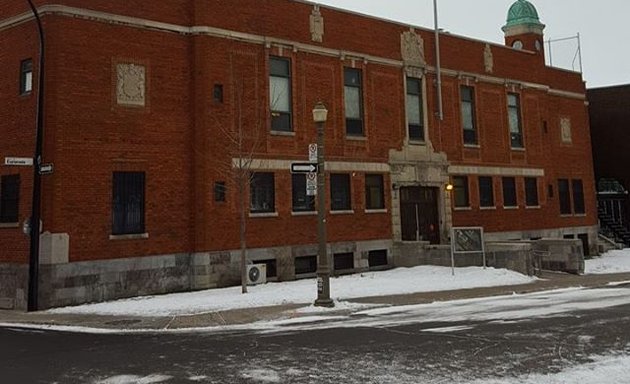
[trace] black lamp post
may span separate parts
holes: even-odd
[[[313,110],[313,119],[317,128],[317,142],[318,146],[317,159],[318,166],[317,185],[317,189],[318,205],[317,209],[318,217],[318,259],[317,276],[318,294],[315,303],[316,306],[333,307],[334,303],[330,297],[330,268],[326,245],[325,198],[326,191],[325,184],[324,132],[326,124],[328,111],[323,103],[319,102]]]
[[[35,151],[33,162],[33,176],[32,209],[30,221],[30,244],[27,311],[38,311],[38,290],[39,268],[40,229],[41,203],[41,179],[40,170],[42,154],[44,93],[44,72],[45,54],[44,33],[39,13],[31,0],[27,0],[36,21],[39,37],[39,61],[37,81],[38,83],[38,96],[36,118]]]

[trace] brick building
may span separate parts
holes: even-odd
[[[484,226],[487,241],[517,241],[548,237],[580,236],[588,244],[594,244],[597,221],[585,88],[580,74],[545,66],[543,29],[533,4],[518,0],[509,11],[504,46],[441,32],[441,68],[437,68],[435,31],[296,0],[172,0],[167,2],[51,0],[36,0],[47,37],[44,150],[43,162],[54,164],[54,174],[43,176],[40,304],[44,307],[142,294],[214,287],[238,283],[239,215],[238,183],[232,177],[240,159],[245,159],[253,177],[246,189],[248,260],[267,263],[270,278],[289,279],[313,274],[316,251],[316,207],[306,192],[304,176],[290,174],[290,163],[308,161],[308,145],[317,141],[311,110],[319,100],[330,110],[325,130],[328,190],[326,211],[329,248],[337,270],[355,270],[427,262],[436,254],[447,254],[451,226]],[[0,64],[5,70],[0,77],[1,132],[0,157],[32,157],[37,85],[37,37],[34,21],[24,1],[0,0]],[[0,295],[5,307],[24,308],[29,241],[20,228],[31,212],[32,170],[28,167],[1,165]],[[443,118],[439,117],[438,87],[441,92]]]

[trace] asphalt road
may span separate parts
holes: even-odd
[[[555,373],[567,367],[587,363],[593,355],[630,354],[630,288],[628,296],[625,304],[592,308],[544,315],[535,315],[535,298],[527,306],[517,302],[508,310],[522,313],[504,320],[490,319],[479,320],[480,313],[469,316],[478,320],[455,319],[451,316],[448,321],[435,321],[435,314],[426,321],[410,312],[382,315],[378,323],[363,321],[363,314],[348,319],[328,320],[267,332],[258,330],[231,332],[179,333],[107,335],[38,331],[10,328],[0,329],[0,384],[67,383],[111,384],[196,383],[463,383],[476,379],[518,376],[529,373]],[[487,312],[493,306],[491,301],[484,306],[473,306]],[[451,310],[444,306],[444,314]]]

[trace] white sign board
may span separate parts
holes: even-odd
[[[317,144],[309,144],[309,162],[317,162],[318,160],[318,148]]]
[[[5,157],[4,165],[11,166],[32,166],[33,164],[33,158],[13,157]]]
[[[451,245],[452,267],[453,273],[454,275],[455,261],[455,254],[476,254],[481,253],[483,260],[483,267],[486,268],[485,247],[483,229],[482,227],[453,227],[451,233]]]
[[[307,196],[316,196],[317,194],[317,173],[309,173],[307,174],[306,175],[306,192]]]

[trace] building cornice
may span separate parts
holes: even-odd
[[[186,26],[115,14],[61,5],[49,4],[38,8],[40,15],[57,15],[85,19],[105,23],[163,32],[190,35],[198,35],[229,39],[262,45],[269,47],[276,45],[292,47],[294,50],[344,59],[348,58],[359,59],[365,62],[402,68],[404,64],[402,60],[391,59],[358,52],[334,49],[282,39],[207,26]],[[546,85],[473,73],[458,71],[446,68],[442,68],[443,75],[454,77],[466,76],[474,78],[478,81],[491,84],[509,84],[516,85],[524,89],[533,89],[547,92],[552,95],[582,100],[586,100],[586,94],[554,89]],[[25,13],[0,21],[0,31],[15,27],[33,19],[31,13]],[[423,69],[428,73],[436,74],[436,67],[427,66]]]

